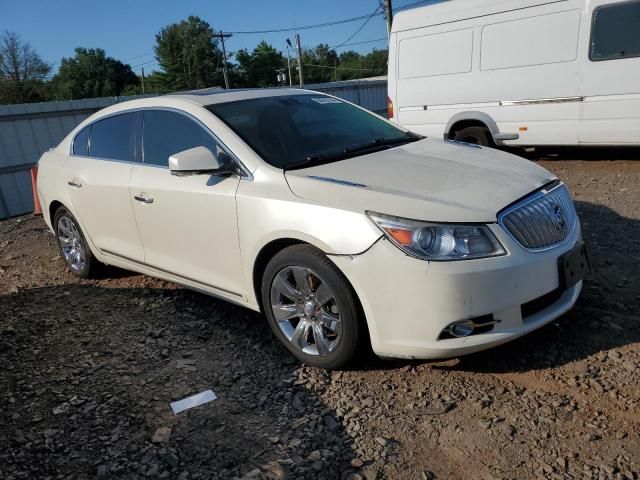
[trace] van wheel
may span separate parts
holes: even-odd
[[[269,323],[275,335],[293,355],[306,364],[325,369],[341,368],[351,360],[357,350],[361,334],[359,309],[356,295],[342,272],[319,250],[309,245],[294,245],[279,252],[270,261],[263,276],[261,288],[262,304]]]
[[[453,139],[457,141],[484,146],[493,146],[493,142],[489,131],[486,127],[474,126],[467,127],[455,132]]]

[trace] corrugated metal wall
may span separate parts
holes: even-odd
[[[0,106],[0,219],[32,212],[33,206],[29,169],[35,164],[43,152],[56,145],[78,124],[89,115],[109,105],[139,97],[110,97],[80,100]],[[350,101],[382,115],[386,114],[387,81],[383,79],[368,79],[308,85],[305,88],[324,92]]]
[[[315,90],[342,98],[386,117],[387,107],[387,81],[385,77],[377,79],[366,79],[336,82],[321,84],[305,85],[306,89]]]
[[[6,105],[0,106],[0,219],[32,212],[33,208],[30,169],[38,160],[42,153],[59,143],[74,127],[91,114],[107,106],[137,97],[109,97],[104,98],[28,104]]]

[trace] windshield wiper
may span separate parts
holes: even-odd
[[[408,143],[420,140],[424,137],[408,132],[405,136],[392,138],[379,138],[365,144],[358,146],[345,149],[345,153],[357,153],[371,149],[375,149],[378,147],[383,147],[396,145]]]
[[[417,141],[426,138],[408,131],[404,136],[392,138],[379,138],[367,143],[353,147],[348,147],[338,152],[314,155],[308,157],[302,161],[289,165],[284,170],[294,169],[306,166],[322,164],[345,159],[367,153],[373,153],[387,148],[396,145],[404,144]]]

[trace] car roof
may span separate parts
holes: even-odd
[[[207,105],[237,101],[241,100],[303,94],[318,94],[318,92],[296,88],[283,88],[279,87],[271,88],[224,89],[219,87],[170,94],[162,97],[175,98],[185,100],[202,105]]]

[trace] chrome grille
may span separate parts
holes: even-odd
[[[563,241],[574,228],[577,221],[577,215],[568,190],[564,184],[560,183],[547,190],[541,190],[526,198],[521,202],[509,208],[499,216],[499,221],[514,238],[525,248],[534,250],[549,248]]]

